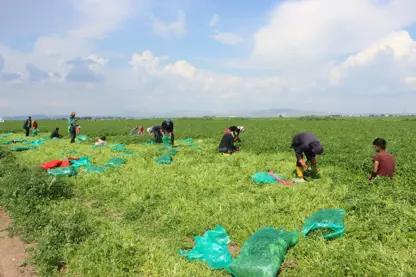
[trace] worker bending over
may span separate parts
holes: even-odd
[[[309,132],[303,132],[294,136],[291,146],[294,150],[297,160],[296,166],[296,170],[298,178],[293,181],[298,182],[305,182],[304,177],[304,169],[307,169],[308,167],[307,163],[311,164],[312,172],[315,176],[318,173],[317,168],[316,155],[320,155],[323,151],[323,147],[315,135]],[[308,160],[306,164],[304,160],[304,154]]]
[[[235,139],[233,132],[228,128],[225,131],[225,132],[219,145],[218,149],[220,153],[225,154],[223,153],[231,154],[236,151],[239,151],[239,148],[234,145]]]
[[[242,133],[245,129],[244,126],[231,126],[227,128],[232,132],[235,139],[235,141],[240,142],[241,142],[240,138],[239,137],[241,131]]]
[[[173,134],[174,125],[171,119],[167,119],[163,121],[161,126],[162,128],[163,133],[169,135],[171,138],[171,143],[173,147],[174,143],[174,132]]]
[[[153,140],[157,143],[162,143],[162,127],[160,126],[152,126],[147,129],[148,134],[151,135],[152,135]]]

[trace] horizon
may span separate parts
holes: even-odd
[[[416,101],[416,15],[416,0],[368,0],[352,1],[302,0],[296,1],[268,0],[257,2],[231,0],[223,3],[218,0],[185,1],[123,0],[117,1],[101,0],[97,10],[97,2],[88,0],[41,0],[33,2],[17,0],[0,2],[0,117],[9,117],[15,114],[38,114],[46,110],[50,114],[65,114],[75,110],[79,114],[175,114],[181,111],[197,112],[201,110],[215,114],[264,111],[278,107],[323,113],[358,114],[410,114],[416,112],[416,108],[408,104]]]

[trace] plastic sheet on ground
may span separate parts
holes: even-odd
[[[83,170],[86,172],[89,173],[103,173],[106,169],[106,167],[104,166],[93,166],[89,167]]]
[[[26,141],[27,140],[21,139],[18,139],[14,140],[2,142],[3,145],[7,145],[17,143],[22,143]]]
[[[161,156],[156,160],[157,165],[158,164],[171,164],[173,160],[172,156],[168,154],[165,154]]]
[[[69,160],[73,167],[79,167],[83,166],[90,167],[91,165],[90,160],[89,162],[89,157],[87,156],[83,157],[82,157],[76,160],[75,159],[73,160]]]
[[[111,151],[116,152],[122,152],[128,149],[123,145],[121,143],[120,145],[116,145],[111,147]]]
[[[112,167],[117,167],[121,166],[121,165],[126,163],[124,159],[120,158],[110,158],[112,159],[108,160],[106,164],[105,165],[105,166]]]
[[[324,209],[314,213],[312,216],[308,217],[303,226],[302,229],[303,236],[305,237],[314,230],[319,229],[328,229],[334,232],[324,235],[324,239],[333,239],[338,238],[344,235],[345,231],[344,219],[345,215],[345,209]]]
[[[119,155],[122,156],[130,156],[136,153],[135,151],[126,151],[121,154]]]
[[[40,140],[36,140],[32,141],[28,141],[24,142],[24,144],[33,145],[41,145],[45,143],[46,142],[44,142]]]
[[[37,147],[32,145],[33,146],[19,146],[13,147],[9,150],[14,151],[18,151],[16,152],[31,150],[37,149]]]
[[[198,236],[194,237],[195,243],[195,247],[189,251],[179,250],[178,254],[185,256],[191,261],[197,260],[207,262],[211,269],[228,269],[229,264],[232,262],[232,257],[227,247],[230,241],[230,239],[225,229],[221,226],[217,225],[215,230],[210,230],[205,232],[203,236]]]
[[[48,169],[48,174],[56,176],[67,177],[71,177],[77,175],[78,171],[77,167],[69,166],[67,167],[63,167],[51,169]]]
[[[177,154],[178,150],[176,149],[171,149],[167,151],[167,154],[173,156]]]
[[[42,164],[41,167],[46,170],[49,169],[57,168],[57,167],[61,166],[61,165],[63,161],[61,160],[51,160],[53,161],[49,161]]]
[[[92,145],[91,148],[95,149],[100,148],[104,148],[107,146],[105,145]]]
[[[244,244],[238,257],[229,265],[230,271],[235,277],[276,277],[282,262],[288,249],[296,245],[299,240],[299,232],[296,230],[289,232],[282,229],[277,230],[272,227],[266,227],[255,232]]]

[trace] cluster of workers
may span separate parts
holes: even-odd
[[[296,168],[297,178],[293,180],[298,183],[306,182],[304,176],[310,174],[314,177],[318,175],[317,160],[317,156],[323,153],[324,147],[315,135],[309,132],[303,132],[294,136],[290,147],[293,149],[296,157]],[[378,176],[393,178],[395,170],[395,159],[390,153],[386,152],[387,142],[382,138],[376,138],[373,142],[376,154],[373,158],[373,168],[372,172],[368,178],[370,180]],[[245,131],[244,126],[231,126],[226,129],[218,147],[219,153],[226,154],[230,154],[241,150],[235,144],[235,142],[241,142],[240,133]],[[174,145],[174,125],[172,119],[165,119],[160,126],[154,126],[147,128],[147,133],[152,136],[153,140],[158,143],[162,143],[162,138],[164,134],[170,135],[172,146]],[[73,144],[80,127],[75,118],[75,112],[72,112],[68,119],[70,137]],[[24,124],[24,128],[26,131],[26,136],[29,136],[30,128],[38,128],[38,124],[29,117]],[[130,135],[133,135],[136,131],[139,136],[143,136],[143,126],[137,126],[131,130]],[[106,145],[106,136],[96,137],[96,145]],[[59,133],[59,128],[57,128],[51,133],[51,138],[63,138]],[[310,168],[310,171],[304,171]]]

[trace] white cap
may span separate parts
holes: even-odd
[[[153,126],[148,128],[147,129],[147,133],[149,133],[149,135],[151,131]]]
[[[246,131],[245,130],[244,126],[240,126],[236,127],[240,130],[240,132]]]

